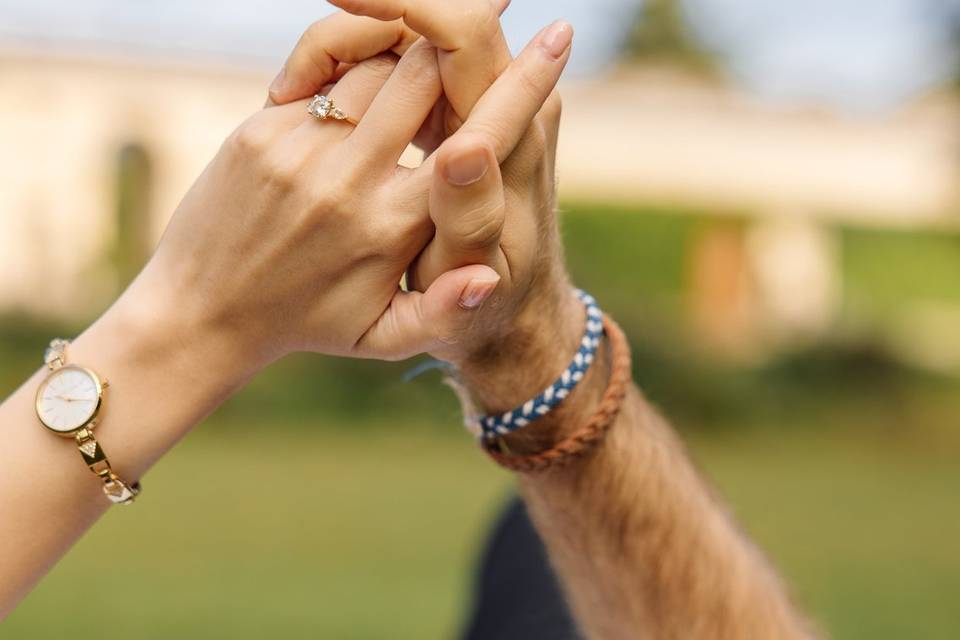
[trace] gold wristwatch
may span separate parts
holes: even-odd
[[[108,387],[107,380],[101,380],[92,370],[66,363],[66,353],[69,341],[60,338],[52,340],[44,355],[44,360],[50,372],[39,388],[36,397],[36,412],[41,423],[44,427],[60,436],[74,438],[84,461],[90,469],[101,481],[104,494],[112,503],[129,504],[133,502],[141,490],[139,483],[128,484],[120,479],[114,472],[100,445],[93,435],[102,403],[104,389]]]

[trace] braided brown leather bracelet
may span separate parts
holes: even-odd
[[[556,466],[561,466],[591,451],[601,442],[618,415],[631,379],[631,358],[629,345],[623,332],[613,320],[604,314],[604,327],[611,351],[611,372],[608,384],[597,410],[581,428],[549,449],[538,453],[526,455],[514,455],[498,450],[499,440],[485,441],[481,444],[486,451],[498,464],[511,470],[523,472],[538,472]]]

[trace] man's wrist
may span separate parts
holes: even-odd
[[[474,413],[497,414],[512,410],[538,395],[568,367],[579,346],[585,329],[586,315],[584,304],[575,297],[570,287],[564,284],[549,298],[534,300],[518,313],[507,332],[492,345],[478,351],[470,358],[458,365],[458,381],[474,406],[467,408]],[[530,453],[547,448],[573,430],[590,415],[603,393],[608,372],[606,345],[601,343],[593,364],[567,397],[548,413],[504,438],[505,443],[516,453]]]

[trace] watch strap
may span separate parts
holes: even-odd
[[[86,465],[102,481],[102,489],[106,497],[113,502],[119,504],[131,504],[140,492],[140,486],[137,482],[129,484],[120,479],[113,470],[109,461],[100,444],[89,429],[84,428],[77,432],[75,439],[81,455]]]
[[[44,361],[47,367],[52,371],[60,368],[66,364],[66,352],[70,342],[69,340],[61,338],[54,338],[44,352]]]
[[[81,428],[75,435],[75,440],[84,462],[88,467],[101,481],[104,494],[112,502],[118,504],[131,504],[141,492],[140,482],[128,483],[122,480],[113,470],[107,457],[92,431],[92,426]],[[54,338],[44,353],[44,362],[51,371],[55,371],[65,365],[67,361],[67,351],[70,341],[62,338]]]

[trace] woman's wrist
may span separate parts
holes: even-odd
[[[184,366],[198,366],[217,371],[226,383],[235,384],[248,379],[284,354],[284,339],[288,337],[283,330],[268,331],[272,321],[266,316],[257,323],[234,310],[225,309],[216,297],[203,294],[195,283],[179,274],[166,272],[162,263],[156,265],[151,262],[101,319],[130,336],[132,346],[147,355],[161,350],[165,356],[174,356]]]
[[[258,369],[260,364],[246,355],[247,347],[228,332],[221,332],[178,313],[175,304],[141,288],[134,284],[114,305],[72,342],[68,355],[71,362],[90,368],[110,382],[97,431],[98,437],[109,451],[114,465],[124,478],[137,479],[171,446],[244,384]]]

